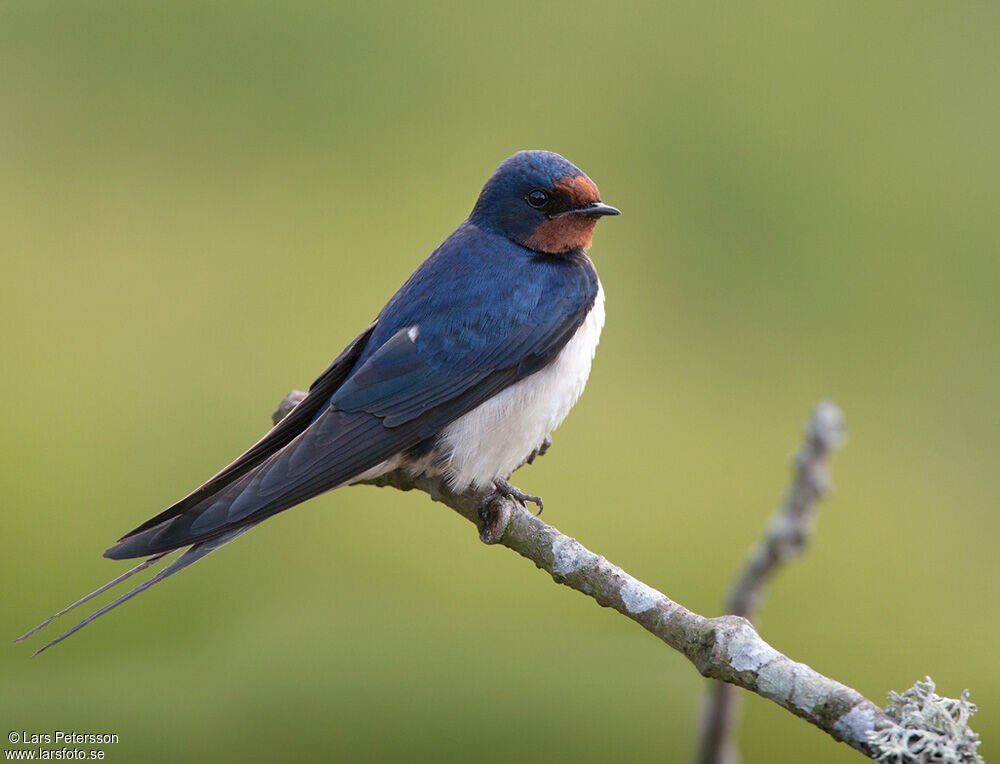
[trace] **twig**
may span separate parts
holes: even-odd
[[[781,565],[802,555],[814,530],[817,503],[830,489],[828,470],[829,457],[843,442],[845,437],[843,413],[832,402],[821,402],[815,408],[806,426],[804,442],[794,457],[792,481],[783,504],[775,511],[761,539],[752,549],[731,591],[725,611],[753,621],[764,596],[768,583]],[[740,760],[735,738],[739,715],[739,698],[732,685],[718,682],[711,685],[703,712],[696,759],[699,764],[735,764]]]
[[[853,689],[783,655],[763,640],[746,618],[732,614],[708,619],[687,609],[546,523],[510,499],[495,499],[481,508],[485,493],[453,492],[442,478],[415,477],[399,469],[367,483],[405,490],[421,490],[477,525],[482,542],[507,546],[550,574],[555,582],[575,589],[632,620],[687,657],[704,676],[749,690],[770,700],[870,758],[895,764],[957,762],[982,762],[974,752],[979,740],[965,723],[975,706],[962,706],[968,711],[956,728],[962,733],[953,750],[960,752],[953,759],[930,758],[938,748],[915,751],[905,747],[915,731],[933,723],[940,714],[889,714]],[[272,416],[276,422],[289,412],[306,394],[293,390]],[[825,486],[822,470],[815,472],[815,486]],[[947,699],[938,699],[935,708],[951,708]],[[965,755],[971,745],[972,756]]]
[[[535,563],[558,583],[566,585],[633,620],[673,648],[684,654],[704,676],[745,688],[771,700],[870,757],[875,755],[866,733],[895,724],[883,710],[856,691],[785,656],[763,641],[746,618],[728,615],[709,619],[690,611],[561,532],[509,499],[495,499],[482,512],[479,508],[486,494],[472,491],[453,493],[443,478],[414,477],[403,470],[395,470],[368,483],[403,490],[421,490],[477,525],[483,543],[504,545]],[[286,398],[274,415],[276,421],[292,409],[305,394],[295,391]]]

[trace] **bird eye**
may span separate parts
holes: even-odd
[[[526,199],[529,205],[537,209],[540,209],[546,206],[549,200],[548,194],[539,189],[534,189],[527,195]]]

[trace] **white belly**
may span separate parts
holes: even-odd
[[[583,392],[605,319],[603,287],[599,284],[595,302],[584,322],[554,360],[541,370],[511,386],[447,426],[442,432],[441,445],[445,457],[444,464],[453,487],[460,491],[472,486],[479,488],[488,487],[496,478],[508,478],[564,419]]]

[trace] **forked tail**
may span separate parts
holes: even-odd
[[[34,656],[62,641],[93,621],[135,596],[179,571],[202,559],[210,553],[230,542],[257,524],[253,523],[232,530],[216,538],[195,544],[186,550],[183,554],[154,576],[93,613],[59,636],[35,651]],[[30,630],[15,640],[20,643],[56,619],[154,564],[171,552],[167,551],[152,555],[138,565],[87,595]]]

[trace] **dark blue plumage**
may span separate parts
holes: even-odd
[[[468,386],[482,376],[499,368],[518,367],[520,376],[536,369],[538,357],[544,357],[578,321],[580,313],[590,308],[597,293],[597,275],[588,257],[577,252],[556,258],[533,252],[497,234],[487,233],[466,221],[421,266],[389,302],[378,318],[375,331],[358,361],[358,368],[332,397],[332,404],[351,410],[359,408],[390,416],[395,408],[416,396],[426,406],[437,404],[435,396],[447,379]],[[427,375],[419,380],[399,379],[396,389],[373,388],[365,368],[385,355],[384,346],[397,334],[411,326],[419,326],[419,341],[406,344],[425,366]],[[379,404],[369,409],[367,402]]]
[[[582,388],[597,339],[603,319],[603,297],[595,268],[585,252],[598,217],[618,212],[601,202],[596,186],[575,166],[551,152],[522,152],[505,161],[486,184],[469,218],[419,266],[366,330],[354,340],[313,385],[304,401],[253,448],[194,492],[129,533],[104,555],[117,559],[153,555],[193,544],[193,548],[170,569],[180,569],[271,515],[374,470],[408,464],[413,470],[430,468],[408,460],[415,454],[432,454],[438,467],[450,459],[472,463],[476,455],[456,452],[483,443],[476,429],[512,413],[548,412],[539,396],[555,396],[542,430],[556,426]],[[517,465],[485,465],[463,477],[466,484],[506,478]],[[588,331],[587,348],[568,349],[600,298],[600,318]],[[559,377],[568,373],[581,377],[568,387]],[[520,450],[532,448],[532,434]]]

